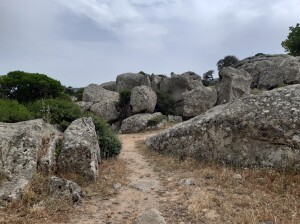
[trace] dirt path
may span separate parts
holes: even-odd
[[[133,222],[139,214],[148,209],[155,209],[159,210],[158,194],[162,189],[158,176],[153,170],[152,166],[144,158],[137,149],[136,142],[152,134],[147,133],[145,134],[138,133],[140,134],[133,134],[121,135],[120,138],[123,143],[123,148],[121,153],[119,159],[126,161],[127,170],[129,170],[128,179],[129,184],[126,186],[115,186],[116,188],[120,187],[119,194],[114,198],[104,201],[100,201],[96,198],[87,201],[81,210],[89,211],[87,215],[79,215],[73,218],[72,223],[106,223],[117,224],[121,223],[124,224]]]

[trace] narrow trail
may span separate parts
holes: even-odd
[[[133,223],[133,222],[139,214],[148,209],[155,209],[159,210],[159,197],[158,192],[162,190],[161,184],[157,175],[153,170],[152,165],[147,162],[141,154],[140,154],[136,145],[137,141],[144,139],[152,134],[148,133],[139,133],[137,134],[132,134],[120,135],[120,139],[124,145],[121,153],[119,159],[126,161],[126,165],[129,172],[127,178],[130,183],[126,186],[122,186],[118,195],[114,198],[104,201],[100,201],[95,198],[93,198],[85,203],[83,210],[88,210],[88,214],[82,216],[78,213],[72,220],[72,223],[92,223],[119,224],[119,223],[126,224]]]

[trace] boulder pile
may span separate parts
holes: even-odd
[[[100,161],[100,151],[94,125],[91,118],[82,118],[73,121],[63,134],[52,125],[46,123],[41,119],[27,121],[15,123],[0,123],[0,173],[2,177],[0,192],[0,204],[7,201],[20,198],[22,191],[30,182],[34,176],[39,172],[49,175],[55,172],[62,173],[79,174],[88,180],[96,180],[98,173],[98,168]],[[51,178],[50,190],[55,194],[70,196],[74,202],[80,201],[83,195],[79,186],[75,183],[56,177]]]

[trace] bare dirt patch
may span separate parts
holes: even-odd
[[[98,182],[104,184],[105,182],[107,191],[113,190],[116,194],[105,194],[108,196],[103,198],[103,187],[100,185],[98,189],[92,187],[91,191],[93,195],[90,199],[86,201],[84,206],[77,211],[77,215],[72,219],[72,223],[95,223],[130,224],[137,218],[139,214],[148,209],[160,209],[159,202],[159,193],[162,187],[157,174],[153,170],[153,165],[145,161],[143,156],[136,146],[136,142],[145,138],[150,133],[141,133],[137,134],[120,135],[120,138],[123,144],[123,149],[116,163],[123,163],[126,170],[125,181],[120,181],[120,179],[112,177],[108,172],[105,179],[103,179],[103,175],[99,177],[102,181]],[[116,173],[120,173],[119,169]]]

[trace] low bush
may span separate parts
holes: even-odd
[[[131,91],[132,90],[128,89],[125,88],[119,92],[120,96],[119,95],[119,100],[116,105],[116,106],[120,113],[119,118],[122,120],[130,116],[130,107]]]
[[[100,148],[101,156],[101,158],[108,159],[106,158],[113,157],[119,155],[122,147],[122,145],[116,134],[115,134],[110,126],[103,119],[90,114],[87,114],[92,117],[94,122]]]
[[[25,106],[21,104],[14,100],[8,100],[0,99],[0,121],[3,122],[11,123],[29,120],[33,118],[32,114],[31,114]]]
[[[174,109],[175,102],[171,95],[167,93],[162,91],[158,91],[157,93],[156,91],[157,97],[157,103],[155,109],[156,112],[160,112],[165,115],[174,115],[175,113],[175,107]]]
[[[56,98],[56,99],[37,100],[29,105],[28,106],[29,110],[33,113],[35,118],[42,118],[47,122],[58,125],[59,128],[63,131],[68,127],[71,122],[85,115],[83,113],[78,106],[71,101],[67,99]]]
[[[149,120],[148,119],[147,126],[155,126],[160,123],[165,119],[167,118],[163,115],[159,116],[157,116]]]

